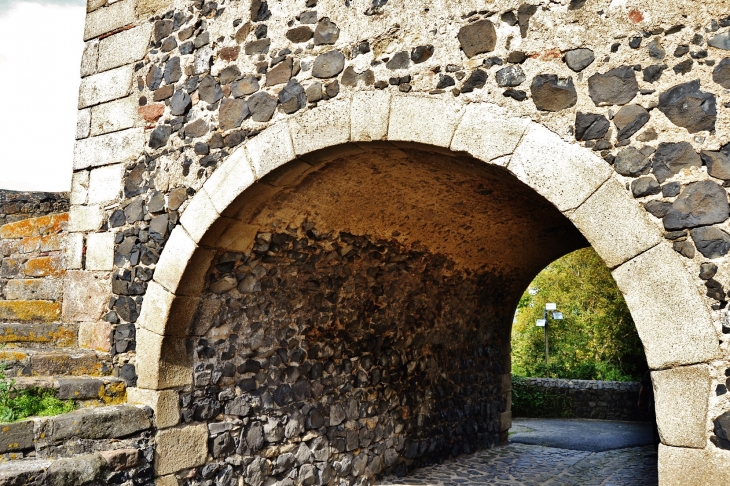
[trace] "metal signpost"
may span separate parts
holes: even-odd
[[[545,338],[545,356],[546,370],[549,366],[549,353],[548,324],[548,311],[552,311],[552,318],[555,320],[563,320],[563,314],[557,311],[556,304],[554,303],[546,303],[543,318],[536,320],[536,326],[544,328]]]

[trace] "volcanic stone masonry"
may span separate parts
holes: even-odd
[[[220,228],[212,219],[230,216],[204,184],[250,185],[220,171],[240,160],[255,181],[287,161],[298,167],[313,149],[352,148],[347,142],[422,142],[441,154],[453,147],[501,167],[551,201],[605,257],[623,289],[654,298],[627,298],[637,321],[652,322],[638,331],[655,362],[658,405],[669,408],[663,427],[665,478],[682,453],[703,464],[721,464],[729,455],[714,422],[730,409],[728,394],[716,392],[730,366],[730,319],[727,308],[730,162],[730,13],[722,0],[690,3],[644,0],[416,1],[360,0],[220,0],[92,0],[88,3],[68,230],[70,234],[64,299],[85,304],[67,307],[62,319],[99,335],[108,333],[114,372],[131,386],[134,399],[169,412],[159,425],[157,474],[170,485],[185,480],[184,474],[250,474],[301,474],[306,462],[275,463],[296,436],[308,443],[326,436],[333,445],[341,432],[378,424],[367,409],[336,424],[306,429],[306,417],[314,409],[331,421],[332,404],[346,405],[359,388],[344,390],[344,382],[318,396],[285,403],[298,381],[286,383],[289,364],[240,340],[266,314],[266,335],[289,355],[301,348],[312,371],[332,358],[331,382],[353,376],[355,386],[365,355],[347,322],[337,321],[338,357],[311,356],[301,343],[317,344],[297,307],[267,287],[278,279],[294,286],[295,276],[282,273],[295,265],[273,250],[254,268],[249,253],[215,264],[200,310],[223,298],[213,290],[231,285],[220,323],[251,322],[228,334],[192,338],[169,303],[174,299],[196,309],[201,291],[191,289],[189,274],[209,268],[194,259],[185,278],[174,280],[169,270],[207,253]],[[431,459],[426,449],[461,443],[436,431],[465,421],[424,413],[417,438],[408,416],[397,433],[395,420],[418,396],[393,362],[373,367],[408,389],[392,388],[406,403],[391,403],[371,381],[361,391],[388,405],[381,419],[394,430],[363,447],[372,474],[391,467],[403,469]],[[439,352],[408,349],[400,342],[417,326],[404,316],[388,322],[399,327],[388,350],[436,385],[432,365],[449,371],[441,380],[454,385],[461,370],[482,369],[479,433],[482,445],[494,443],[493,414],[504,406],[494,397],[509,391],[509,383],[494,384],[490,374],[509,371],[467,345],[459,358],[475,360],[454,371]],[[234,399],[253,400],[258,392],[274,401],[254,406],[224,433],[216,418]],[[436,265],[437,251],[416,256],[409,244],[397,248],[366,231],[351,237],[425,265]],[[256,422],[274,441],[244,458],[257,458],[254,467],[233,455]],[[210,442],[210,456],[175,454],[175,445],[192,438]],[[295,404],[305,421],[305,431],[288,438],[283,417]],[[297,304],[323,314],[329,311],[328,292],[300,289],[325,300]],[[359,254],[345,267],[326,271],[363,274],[370,254]],[[449,286],[428,291],[446,302],[457,300],[457,275]],[[273,319],[261,309],[265,302],[276,302],[275,316],[291,309],[291,321]],[[696,337],[667,345],[662,339],[678,328]],[[303,238],[299,225],[295,234],[270,232],[271,241],[286,234],[284,249]],[[465,410],[453,387],[437,398]],[[147,352],[180,358],[168,361],[137,362]],[[476,273],[459,283],[476,292],[483,287]],[[570,179],[554,169],[581,159]],[[307,242],[306,259],[331,249]],[[660,398],[676,388],[685,408]],[[471,343],[508,353],[507,342]],[[550,160],[539,168],[518,166],[528,158]],[[471,115],[485,106],[502,116],[478,118]],[[158,328],[144,322],[140,314],[148,307],[148,318],[165,321]],[[398,459],[388,465],[386,451],[398,445]],[[398,290],[390,303],[396,308],[407,305]],[[500,428],[508,427],[509,403],[505,403]],[[266,258],[281,258],[282,268],[267,266]],[[260,292],[246,293],[244,282],[261,286]],[[339,245],[344,241],[336,230],[327,242]],[[394,270],[372,263],[387,279]],[[640,263],[662,254],[662,265]],[[584,205],[590,195],[608,203]],[[353,451],[335,449],[338,462]],[[331,298],[353,299],[333,288]],[[494,320],[513,310],[493,309]],[[246,372],[248,359],[262,368]],[[499,133],[499,140],[483,140],[489,133]],[[236,269],[251,271],[239,281]],[[608,224],[625,218],[625,227]]]

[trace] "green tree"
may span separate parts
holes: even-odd
[[[513,373],[522,376],[609,380],[630,380],[640,378],[640,374],[646,365],[643,349],[630,314],[622,295],[606,266],[592,248],[585,248],[567,255],[551,263],[533,280],[520,300],[513,325],[512,336],[512,355]],[[546,302],[555,302],[564,316],[563,321],[549,320],[550,367],[546,368],[544,358],[544,328],[536,326],[536,319],[542,318]]]

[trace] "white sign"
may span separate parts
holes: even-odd
[[[552,315],[553,319],[558,320],[562,320],[564,319],[563,314],[562,312],[553,312]]]
[[[546,319],[537,319],[536,322],[536,326],[541,327],[545,327],[546,323]]]
[[[545,309],[549,311],[555,311],[556,309],[556,303],[546,303]]]

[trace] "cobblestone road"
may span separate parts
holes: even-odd
[[[579,451],[524,444],[513,443],[506,446],[480,452],[419,470],[404,478],[385,477],[378,485],[447,486],[506,485],[542,486],[568,486],[630,486],[657,485],[657,456],[653,446],[636,447],[598,452]]]

